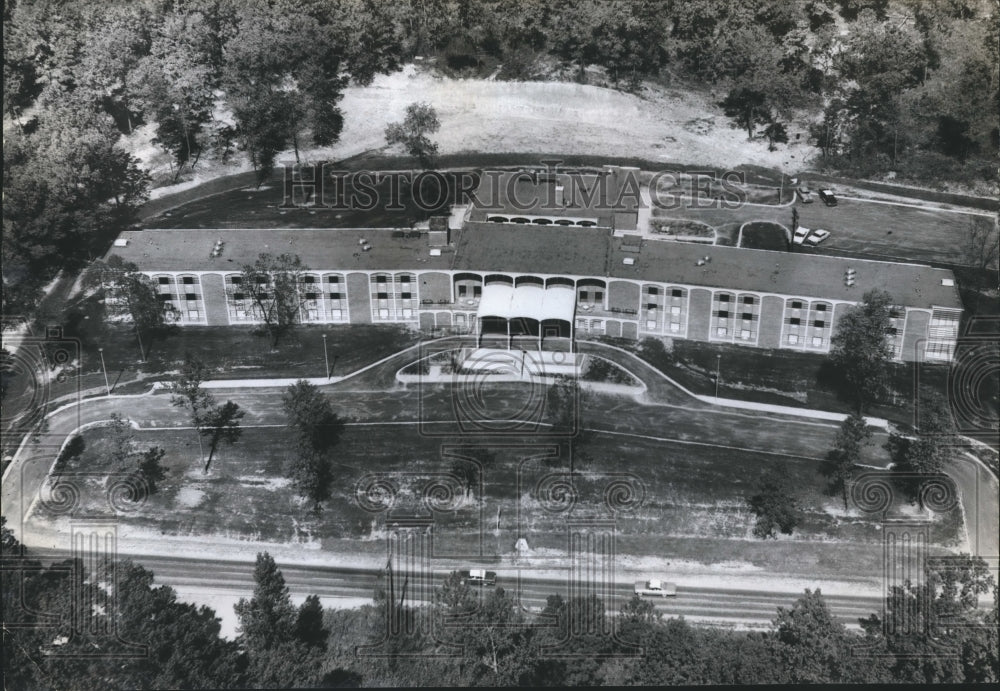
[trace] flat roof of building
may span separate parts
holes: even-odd
[[[609,275],[616,277],[698,286],[718,287],[767,293],[857,302],[865,292],[875,288],[887,291],[898,304],[928,308],[933,306],[963,308],[951,270],[916,264],[894,263],[798,252],[785,252],[644,239],[639,252],[623,250],[622,237],[612,238]],[[846,285],[845,273],[853,269],[853,286]],[[628,256],[635,260],[630,266],[623,262]]]
[[[461,232],[456,249],[455,269],[481,271],[606,276],[611,230],[598,228],[565,228],[554,226],[543,226],[469,222]]]
[[[856,302],[869,289],[880,288],[890,293],[898,304],[914,307],[962,307],[952,271],[923,265],[884,262],[798,252],[782,252],[644,239],[624,250],[625,238],[613,236],[610,229],[467,222],[465,229],[452,230],[452,246],[440,248],[440,256],[432,256],[426,232],[417,238],[407,229],[162,229],[124,232],[119,239],[129,240],[126,247],[113,246],[110,252],[138,265],[143,271],[238,271],[243,264],[253,263],[261,252],[298,254],[306,266],[318,270],[406,271],[427,269],[606,277]],[[854,285],[845,285],[845,272],[854,269]],[[224,242],[222,254],[211,257],[216,241]]]
[[[471,219],[478,221],[497,215],[509,217],[527,216],[594,218],[600,226],[611,227],[615,210],[634,209],[639,199],[619,199],[622,171],[611,167],[603,171],[592,173],[537,171],[483,171],[474,194],[474,203]]]
[[[431,256],[426,230],[421,234],[405,229],[354,229],[325,228],[319,229],[160,229],[125,232],[118,238],[128,240],[127,247],[112,247],[111,253],[148,271],[239,271],[244,264],[252,264],[261,253],[268,252],[277,255],[285,253],[297,254],[306,266],[319,270],[395,270],[450,269],[454,256],[453,247],[442,247],[439,256]],[[222,253],[215,257],[210,256],[217,241],[223,241]]]

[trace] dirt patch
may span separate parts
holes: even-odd
[[[339,144],[300,151],[302,161],[334,161],[385,148],[384,129],[390,123],[402,120],[407,104],[425,100],[437,110],[442,128],[435,138],[443,155],[471,151],[488,153],[521,152],[584,154],[622,158],[635,157],[671,162],[693,161],[725,170],[740,162],[791,171],[816,154],[816,148],[797,142],[770,153],[764,141],[748,141],[743,131],[724,125],[728,120],[709,94],[669,89],[647,82],[638,97],[607,88],[563,82],[510,82],[444,77],[410,64],[396,74],[378,76],[369,87],[348,87],[341,104],[345,123]],[[226,162],[204,158],[193,173],[184,173],[182,182],[174,184],[169,159],[152,141],[152,132],[141,128],[130,137],[123,137],[123,146],[149,168],[157,181],[170,186],[154,190],[153,198],[222,176],[251,170],[242,152]],[[293,150],[280,153],[278,161],[295,162]],[[223,121],[229,115],[220,110],[215,117]]]

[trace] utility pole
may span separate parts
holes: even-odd
[[[715,399],[718,400],[719,396],[720,373],[721,361],[721,354],[717,354],[717,366],[715,386]]]
[[[326,371],[326,378],[329,379],[331,375],[327,347],[327,334],[322,334],[324,352],[324,356]]]
[[[102,369],[106,385],[106,389],[107,395],[110,395],[111,391],[107,372],[105,362],[103,355],[103,347],[98,348],[102,365]]]

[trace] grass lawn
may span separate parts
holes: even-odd
[[[342,550],[347,544],[362,550],[383,546],[386,512],[367,512],[358,501],[359,481],[373,474],[394,489],[393,515],[428,514],[433,507],[436,556],[509,553],[517,537],[525,536],[533,549],[566,549],[566,519],[615,519],[619,553],[696,560],[706,563],[739,561],[801,573],[827,572],[857,575],[859,568],[877,570],[882,541],[878,520],[853,510],[845,513],[840,498],[829,496],[814,462],[779,459],[752,452],[592,434],[581,445],[569,491],[561,494],[557,485],[570,482],[565,442],[526,437],[488,443],[469,437],[430,437],[418,425],[348,427],[334,457],[334,496],[317,515],[294,492],[281,471],[290,454],[290,443],[281,429],[249,428],[235,446],[221,448],[208,475],[203,474],[196,437],[192,431],[166,430],[138,432],[137,442],[167,449],[163,464],[170,470],[158,493],[121,519],[156,532],[185,535],[214,534],[233,538],[269,541],[315,540]],[[753,518],[745,506],[745,497],[754,492],[759,476],[776,466],[787,477],[802,511],[802,521],[793,539],[765,542],[751,538]],[[108,453],[102,429],[86,431],[87,450],[80,459],[67,464],[64,473],[108,471]],[[613,513],[606,502],[608,484],[625,479],[638,484],[640,501]],[[940,547],[956,547],[961,524],[958,510],[935,521],[931,540]],[[104,503],[104,481],[100,478],[84,479],[81,503],[84,509]],[[470,495],[450,473],[454,467],[482,467],[482,486],[474,479]],[[542,449],[558,445],[561,457],[545,459]],[[897,506],[892,512],[911,515],[913,509]]]
[[[769,222],[753,222],[745,225],[742,229],[741,242],[740,246],[744,248],[777,251],[787,251],[789,247],[789,242],[784,229],[776,224]]]
[[[838,380],[827,355],[786,350],[773,350],[678,340],[673,341],[673,356],[671,361],[650,363],[694,393],[711,396],[715,394],[715,375],[717,355],[721,355],[719,396],[724,397],[773,404],[812,408],[845,413],[853,412],[853,406],[838,393]],[[901,424],[912,424],[917,380],[922,391],[929,389],[945,393],[949,371],[948,366],[923,363],[890,363],[891,388],[896,394],[893,402],[872,407],[867,414],[888,419]],[[605,338],[608,343],[639,353],[636,342]]]
[[[162,378],[163,374],[178,370],[189,352],[201,358],[214,371],[213,378],[253,378],[322,377],[325,369],[323,334],[327,335],[327,347],[333,375],[341,375],[358,369],[416,343],[419,333],[396,325],[300,325],[284,336],[275,348],[271,347],[269,338],[252,326],[176,327],[145,339],[146,362],[142,362],[135,333],[130,325],[109,323],[104,319],[102,306],[95,298],[80,301],[68,309],[64,321],[64,336],[75,341],[82,354],[80,370],[68,374],[80,377],[82,389],[104,385],[99,348],[103,348],[103,355],[110,381],[116,392],[122,392],[122,384],[140,378]],[[53,396],[60,393],[53,388]]]

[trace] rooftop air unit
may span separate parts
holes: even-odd
[[[119,238],[114,241],[113,245],[116,247],[128,247],[128,239],[123,238]]]
[[[631,266],[635,264],[635,258],[633,257],[625,257],[623,260],[623,264],[629,266]]]

